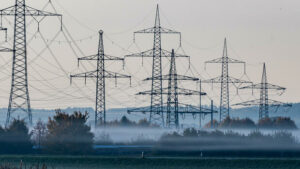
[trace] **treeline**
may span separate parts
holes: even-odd
[[[157,149],[161,150],[180,151],[188,151],[211,150],[216,150],[220,151],[225,150],[268,150],[289,149],[300,148],[299,142],[297,140],[291,133],[285,132],[278,132],[271,134],[263,134],[258,131],[254,131],[247,135],[234,132],[230,131],[226,132],[219,131],[217,130],[213,131],[209,131],[197,130],[193,128],[188,128],[182,133],[175,132],[163,135],[159,141]]]
[[[121,116],[123,117],[119,120],[116,120],[108,122],[106,122],[105,126],[108,127],[136,127],[153,128],[157,128],[160,126],[153,124],[152,124],[146,119],[142,119],[137,122],[129,120],[126,116]],[[100,124],[99,127],[102,127],[103,125],[104,124]]]
[[[44,124],[40,120],[34,128],[32,132],[29,133],[29,129],[27,128],[26,123],[22,120],[14,120],[10,126],[6,128],[0,128],[0,154],[31,154],[35,153],[58,154],[67,154],[78,155],[89,154],[93,153],[93,140],[94,136],[92,132],[90,127],[86,125],[88,114],[86,113],[75,112],[70,115],[60,111],[61,110],[57,110],[56,114],[53,118],[49,118],[48,124]]]
[[[259,121],[257,124],[252,120],[249,118],[242,119],[236,118],[232,118],[228,117],[221,121],[220,123],[215,120],[214,119],[212,128],[235,129],[235,128],[242,129],[256,128],[263,129],[288,129],[290,130],[297,129],[295,122],[288,117],[287,117],[265,118],[260,120]],[[210,122],[205,125],[205,128],[211,128],[211,122]]]
[[[109,134],[103,135],[104,141],[94,141],[94,135],[91,131],[90,126],[86,125],[88,117],[88,113],[75,112],[72,114],[67,114],[57,109],[55,116],[49,119],[46,124],[40,121],[36,124],[31,133],[23,120],[15,120],[6,128],[0,127],[0,154],[53,154],[57,155],[61,154],[80,155],[86,155],[95,154],[94,144],[97,143],[114,144],[109,138]],[[277,149],[294,147],[299,148],[299,144],[295,138],[288,132],[277,132],[273,134],[263,134],[257,131],[251,133],[247,135],[231,132],[222,132],[217,130],[211,132],[193,129],[186,129],[182,133],[176,132],[163,135],[160,139],[156,141],[141,137],[140,139],[133,141],[132,144],[141,145],[144,143],[153,145],[160,150],[162,149],[179,150],[190,151],[202,149],[214,149],[218,150],[227,149],[250,149],[254,148],[259,149]],[[132,126],[142,126],[146,127],[152,126],[145,119],[138,122],[133,122],[124,117],[119,121],[110,122],[106,125],[127,127]],[[217,126],[233,126],[237,127],[241,125],[247,124],[254,127],[255,123],[248,119],[241,121],[237,119],[234,120],[226,119]],[[266,124],[274,124],[267,121]],[[275,120],[276,124],[279,120]],[[213,124],[217,125],[217,121]]]

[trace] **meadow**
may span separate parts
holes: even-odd
[[[203,158],[197,157],[191,158],[152,157],[148,157],[144,159],[137,157],[117,157],[81,156],[15,156],[0,156],[0,164],[5,164],[10,163],[11,165],[18,166],[20,165],[20,161],[22,160],[24,168],[27,166],[36,165],[40,165],[46,164],[48,169],[300,169],[300,159],[275,159],[239,158],[241,159],[235,158]]]

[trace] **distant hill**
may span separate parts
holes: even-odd
[[[300,103],[294,103],[292,108],[287,112],[282,108],[278,109],[276,113],[273,107],[270,110],[270,116],[273,117],[281,116],[286,117],[291,117],[295,122],[297,126],[300,126]],[[246,107],[248,108],[231,109],[231,117],[238,118],[236,117],[243,118],[248,117],[257,122],[258,118],[258,107]],[[53,116],[55,112],[55,109],[32,109],[33,116],[34,120],[36,119],[40,119],[47,120],[48,118]],[[113,108],[107,110],[107,113],[111,113],[109,117],[108,115],[108,120],[113,120],[120,119],[122,115],[123,114],[127,114],[127,108]],[[90,119],[92,122],[94,115],[94,109],[90,107],[68,107],[70,108],[60,109],[64,112],[68,113],[72,113],[75,111],[85,112],[86,111],[91,114],[90,115]],[[0,108],[0,123],[3,123],[6,117],[7,109],[8,108]],[[136,115],[132,115],[132,120],[138,119]],[[219,115],[215,115],[215,118],[218,119]],[[215,110],[219,110],[218,107],[214,107]],[[210,107],[208,106],[202,106],[208,108]],[[130,114],[126,116],[130,117]],[[148,115],[144,115],[145,118]]]

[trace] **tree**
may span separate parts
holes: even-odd
[[[219,124],[217,120],[213,120],[213,123],[211,127],[211,121],[210,121],[204,125],[204,128],[216,128],[220,125]]]
[[[287,117],[276,117],[274,118],[266,118],[262,119],[258,122],[258,126],[259,128],[272,129],[297,129],[297,127],[294,121]]]
[[[194,128],[188,128],[183,131],[183,136],[186,137],[198,137],[198,131]]]
[[[61,154],[73,154],[77,155],[84,154],[88,154],[92,152],[93,140],[94,135],[90,132],[90,127],[86,125],[86,122],[88,117],[88,113],[83,114],[80,112],[75,112],[71,115],[64,113],[57,109],[56,114],[53,118],[49,118],[49,121],[47,125],[48,132],[46,138],[44,146],[46,150],[50,153]]]
[[[44,123],[40,120],[39,120],[34,128],[31,133],[32,138],[36,145],[39,150],[41,148],[41,144],[45,141],[45,139],[47,132],[46,124]]]
[[[32,144],[30,139],[29,130],[26,125],[26,123],[22,120],[18,120],[14,119],[10,126],[6,129],[0,128],[0,149],[1,153],[14,154],[24,154],[32,152]]]
[[[132,126],[134,123],[129,120],[126,116],[123,116],[120,121],[120,125],[123,126],[129,127],[127,126]]]

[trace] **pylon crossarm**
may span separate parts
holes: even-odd
[[[208,94],[204,92],[200,92],[195,90],[186,89],[182,88],[177,88],[178,95],[190,95],[188,96],[193,95],[202,95],[203,96]]]
[[[73,78],[96,78],[97,76],[97,71],[90,71],[92,72],[88,72],[72,75],[69,77]]]
[[[148,33],[152,33],[152,34],[157,32],[158,31],[156,27],[153,27],[149,28],[141,30],[134,32],[134,34],[139,34]],[[180,32],[173,30],[165,28],[159,27],[159,31],[160,33],[169,34],[181,34]]]
[[[115,72],[105,71],[105,78],[131,78],[131,76],[118,73]]]
[[[160,30],[161,33],[168,34],[177,34],[181,35],[181,32],[180,32],[173,30],[161,27]]]
[[[219,58],[215,59],[208,61],[204,62],[207,64],[208,63],[223,63],[224,62],[225,63],[223,58]],[[234,63],[245,64],[245,62],[243,61],[238,60],[230,58],[228,58],[228,63]],[[227,63],[227,60],[226,61]]]
[[[202,92],[200,93],[199,91],[193,90],[182,88],[177,88],[177,94],[180,95],[190,96],[193,95],[201,95],[199,94],[203,95],[206,95],[206,93]],[[167,95],[169,94],[169,88],[163,88],[162,90],[162,94]]]
[[[151,91],[145,91],[137,93],[136,95],[156,95],[162,92],[159,90],[160,91],[157,90],[153,91],[149,90]]]
[[[29,6],[26,6],[26,8],[25,15],[32,16],[58,16],[62,17],[62,16],[61,14],[53,13],[49,12],[36,9]]]
[[[153,49],[148,50],[143,52],[130,54],[131,55],[125,55],[125,59],[127,57],[148,57],[153,58]],[[162,49],[161,50],[161,57],[169,57],[167,58],[171,57],[172,53],[166,50]],[[178,57],[189,58],[190,56],[178,54],[175,54],[175,57]]]
[[[129,55],[125,55],[125,59],[127,57],[153,57],[153,49],[152,49],[139,53],[134,53]]]
[[[98,60],[98,54],[94,55],[92,55],[80,58],[78,58],[78,61],[89,60]],[[104,59],[109,61],[110,60],[118,60],[123,61],[124,59],[124,58],[112,56],[110,55],[104,55]]]
[[[211,109],[201,108],[201,112],[200,109],[198,106],[195,106],[187,104],[179,103],[179,108],[178,113],[183,114],[208,114],[212,113]],[[213,110],[213,113],[218,113],[217,111]]]
[[[149,28],[148,28],[137,31],[134,32],[134,35],[137,34],[150,33],[154,33],[155,32],[155,28],[153,27]]]
[[[9,16],[14,16],[15,14],[15,6],[10,6],[12,7],[8,7],[4,9],[0,10],[0,16],[4,16],[2,15]]]
[[[108,55],[104,55],[104,59],[110,61],[124,61],[124,58],[114,56]]]
[[[270,107],[275,106],[276,107],[277,106],[288,107],[292,107],[292,104],[288,103],[284,103],[279,101],[274,100],[270,100],[269,98],[268,102],[269,106],[272,106]]]
[[[252,84],[252,82],[244,80],[238,79],[233,77],[229,77],[229,83],[238,84]]]
[[[0,52],[13,52],[13,49],[6,48],[2,47],[0,47]]]
[[[259,90],[264,87],[272,90],[283,90],[283,91],[287,89],[285,88],[277,85],[269,84],[270,83],[265,84],[259,83],[260,84],[256,84],[247,86],[245,86],[238,89],[259,89]]]
[[[138,108],[128,109],[127,112],[129,114],[134,112],[147,113],[151,112],[151,111],[150,107],[140,107],[142,108]]]
[[[257,100],[253,100],[240,103],[234,104],[231,106],[248,106],[246,107],[251,106],[258,106],[262,103],[261,102],[258,98]],[[277,106],[290,107],[292,106],[292,104],[280,102],[281,101],[270,100],[269,98],[268,103],[269,106],[273,106],[275,107]]]
[[[61,14],[53,13],[45,11],[40,10],[27,6],[24,8],[26,9],[24,15],[29,16],[58,16],[62,17],[62,15]],[[8,16],[14,16],[15,14],[15,6],[10,6],[12,7],[8,7],[4,9],[0,10],[0,15],[3,16],[3,15]]]
[[[163,88],[162,91],[158,90],[152,92],[151,90],[137,93],[136,95],[156,95],[161,93],[159,92],[163,92],[160,94],[167,95],[169,94],[169,88]],[[177,94],[180,95],[189,95],[187,96],[195,95],[199,95],[200,93],[201,92],[193,90],[181,88],[177,88]],[[206,95],[206,93],[202,92],[201,93],[201,95]]]
[[[162,49],[162,57],[168,57],[168,58],[172,56],[172,52]],[[177,59],[177,57],[186,58],[190,58],[190,56],[179,54],[178,55],[177,53],[173,55],[176,57]]]
[[[221,77],[218,77],[214,78],[200,81],[203,83],[221,83],[222,81]]]
[[[243,64],[244,66],[244,72],[246,75],[246,62],[230,58],[224,59],[222,58],[224,57],[220,58],[219,58],[208,61],[205,62],[205,68],[206,70],[206,65],[209,64],[219,63],[222,64],[232,63],[233,64]]]
[[[183,114],[208,114],[212,113],[211,110],[212,109],[202,108],[201,107],[201,112],[199,108],[199,107],[191,105],[179,103],[179,108],[178,113]],[[151,108],[149,107],[142,107],[138,108],[128,109],[127,112],[128,114],[133,113],[149,113],[151,112]],[[168,112],[167,107],[167,105],[164,105],[161,111],[164,112]],[[218,111],[213,110],[213,113],[218,113]]]
[[[251,83],[253,82],[237,79],[238,78],[228,77],[228,83],[238,84],[247,83]],[[222,77],[216,77],[216,78],[200,81],[203,83],[222,83]]]
[[[183,81],[199,81],[199,78],[191,77],[190,76],[178,75],[176,73],[176,80]],[[156,80],[168,80],[170,79],[170,75],[164,75],[160,77],[156,76],[157,77],[150,77],[143,80],[143,81]]]

